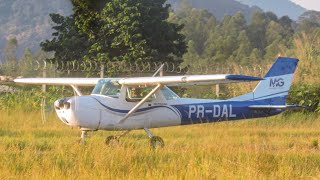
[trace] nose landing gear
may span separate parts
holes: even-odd
[[[85,144],[85,136],[87,135],[87,131],[83,130],[82,130],[80,142],[81,144]]]

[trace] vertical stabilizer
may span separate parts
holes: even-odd
[[[267,103],[271,105],[284,105],[292,82],[293,76],[297,66],[299,60],[294,58],[283,57],[279,57],[276,61],[272,66],[264,78],[256,87],[253,92],[253,99],[256,100],[264,100],[268,101]]]

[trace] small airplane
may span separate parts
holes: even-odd
[[[126,131],[122,134],[117,136],[110,136],[106,138],[105,143],[108,144],[118,142],[120,137],[124,136],[132,130],[140,129],[144,129],[150,139],[151,146],[155,148],[164,146],[164,142],[162,138],[158,136],[154,136],[149,129],[154,128],[216,122],[223,121],[229,121],[265,117],[276,115],[288,109],[299,108],[303,106],[295,105],[286,105],[286,98],[292,82],[293,76],[299,60],[294,58],[284,57],[279,57],[267,73],[264,78],[243,75],[229,74],[201,75],[169,76],[156,76],[160,71],[162,67],[151,77],[113,78],[22,78],[13,80],[17,83],[32,84],[63,85],[70,85],[78,96],[63,98],[54,102],[55,111],[62,122],[69,126],[79,128],[82,132],[80,141],[84,143],[87,131],[105,130],[118,131]],[[171,90],[167,86],[202,85],[225,83],[250,82],[251,81],[260,81],[256,87],[252,92],[225,100],[200,99],[190,98],[181,98]],[[82,95],[79,86],[95,86],[91,95]]]

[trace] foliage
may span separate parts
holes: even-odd
[[[305,110],[309,111],[313,111],[311,112],[317,111],[315,112],[320,112],[320,84],[316,85],[304,84],[298,84],[293,86],[292,86],[290,91],[290,95],[288,98],[288,103],[296,104],[300,104],[300,105],[309,107],[309,108]]]
[[[8,41],[4,50],[4,61],[3,59],[1,63],[6,64],[6,67],[0,70],[2,70],[2,72],[0,73],[11,75],[10,73],[13,72],[17,71],[17,60],[16,53],[18,45],[18,41],[17,41],[16,37],[12,36],[14,37],[10,37],[10,38]]]
[[[297,26],[298,31],[306,32],[311,33],[312,33],[313,29],[320,26],[320,12],[316,11],[308,11],[304,13],[299,17],[298,24],[298,28]]]
[[[286,54],[287,49],[291,48],[294,31],[292,27],[293,21],[286,16],[279,18],[274,14],[270,12],[263,12],[257,11],[253,14],[250,22],[247,22],[243,14],[239,12],[232,16],[226,15],[220,22],[211,14],[207,10],[196,9],[185,5],[182,9],[171,15],[170,21],[180,24],[184,24],[185,27],[182,31],[185,35],[188,42],[188,51],[184,56],[184,63],[189,64],[197,62],[206,66],[210,63],[237,63],[243,65],[247,65],[252,63],[259,64],[272,62],[277,55],[281,54]]]
[[[73,91],[68,88],[51,86],[49,87],[47,92],[45,93],[42,92],[39,87],[36,88],[32,86],[27,86],[23,87],[15,86],[15,91],[13,92],[0,93],[0,109],[10,110],[23,109],[26,111],[30,111],[39,110],[41,109],[43,99],[46,99],[46,105],[50,105],[52,107],[54,101],[62,97],[70,96],[74,96],[71,92]]]
[[[51,62],[62,61],[68,61],[81,60],[87,53],[88,55],[89,47],[93,44],[90,43],[87,34],[81,33],[75,23],[74,17],[71,15],[67,17],[63,17],[62,15],[58,14],[50,14],[52,22],[57,24],[51,28],[56,31],[52,33],[53,38],[40,43],[40,45],[44,51],[49,52],[55,52],[54,58],[48,58]]]
[[[96,60],[101,62],[112,61],[158,61],[179,60],[186,51],[186,46],[184,40],[184,36],[179,33],[183,26],[166,21],[169,15],[169,9],[170,5],[165,5],[165,0],[136,0],[96,1],[72,0],[74,14],[66,17],[56,14],[51,14],[52,21],[58,25],[52,28],[57,31],[53,34],[54,38],[51,41],[47,40],[41,44],[43,50],[56,52],[54,60],[80,60],[84,59],[89,61]]]

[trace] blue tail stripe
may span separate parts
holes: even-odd
[[[268,97],[280,94],[284,93],[288,93],[288,91],[284,91],[282,92],[276,93],[263,96],[256,98],[253,100],[258,100],[268,98]]]
[[[294,58],[283,57],[279,57],[278,59],[273,65],[269,71],[266,75],[265,77],[269,77],[278,76],[289,74],[293,74],[295,70],[299,60]]]

